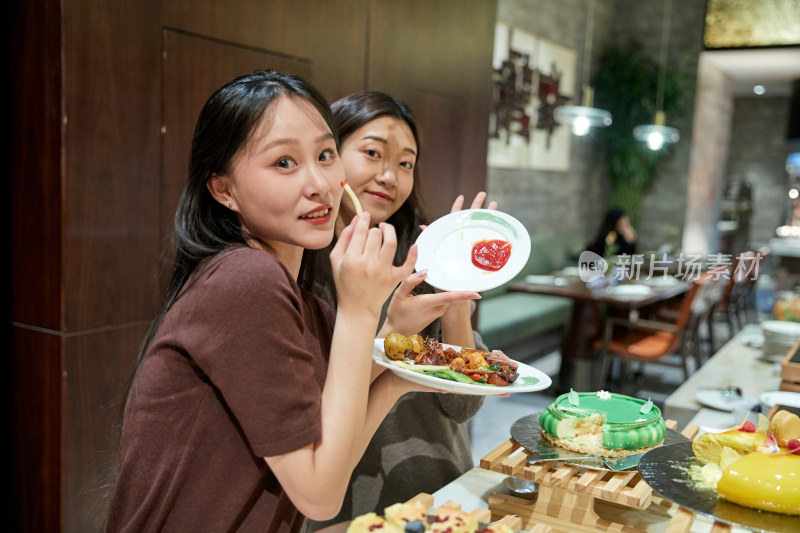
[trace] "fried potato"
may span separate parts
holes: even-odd
[[[415,352],[418,353],[422,352],[426,350],[424,339],[418,333],[407,338],[411,344],[410,348]]]
[[[384,340],[384,350],[387,357],[392,360],[399,360],[401,361],[405,359],[405,353],[406,349],[412,348],[412,344],[409,340],[409,338],[401,334],[395,333],[389,333]]]

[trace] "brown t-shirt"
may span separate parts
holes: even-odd
[[[320,400],[332,337],[333,309],[301,289],[280,262],[267,252],[239,247],[204,261],[198,268],[166,316],[136,376],[126,407],[122,437],[120,470],[109,517],[108,531],[298,531],[303,519],[262,458],[291,452],[320,439]]]

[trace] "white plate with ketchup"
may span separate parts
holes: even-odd
[[[471,209],[451,213],[434,221],[422,232],[416,242],[418,248],[417,271],[427,269],[428,273],[425,281],[433,287],[448,291],[485,291],[501,285],[513,279],[527,262],[530,252],[530,237],[524,226],[517,220],[508,214],[494,210],[482,209]]]

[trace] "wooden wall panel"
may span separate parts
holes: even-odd
[[[62,388],[61,345],[59,337],[46,332],[17,327],[12,330],[12,349],[14,356],[12,372],[12,443],[13,455],[12,480],[13,488],[12,493],[13,531],[37,531],[48,532],[61,530],[61,498],[63,493],[61,483],[61,437],[63,428],[61,392]]]
[[[61,37],[59,0],[47,0],[40,2],[12,2],[11,64],[13,84],[11,90],[12,147],[11,172],[12,192],[11,207],[11,263],[10,306],[13,319],[18,322],[53,330],[60,330],[62,265],[61,218],[61,84],[60,69]]]
[[[160,26],[158,22],[158,1],[144,0],[134,6],[124,1],[64,2],[64,92],[62,97],[65,103],[64,172],[64,331],[77,331],[147,319],[155,313],[158,300],[156,277],[159,251],[159,135]]]
[[[458,194],[465,194],[471,200],[480,189],[478,184],[469,182],[468,173],[462,169],[462,148],[460,144],[452,142],[462,127],[464,100],[456,95],[447,95],[414,89],[409,89],[405,100],[420,119],[422,134],[419,168],[421,190],[426,212],[431,220],[447,213]]]
[[[224,3],[215,0],[165,2],[163,18],[164,27],[195,34],[244,47],[251,46],[260,51],[265,51],[290,58],[303,58],[311,60],[313,66],[311,80],[330,101],[365,88],[369,0],[271,0],[267,5],[261,0],[238,0]]]
[[[148,326],[147,322],[134,325],[67,337],[63,343],[64,365],[63,484],[63,522],[65,531],[99,531],[107,511],[117,456],[121,404],[141,341]]]

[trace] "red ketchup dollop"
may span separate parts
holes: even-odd
[[[472,263],[478,268],[489,271],[497,271],[504,267],[508,261],[511,253],[511,244],[507,241],[496,239],[479,241],[472,247]]]

